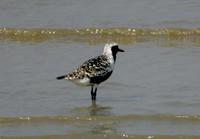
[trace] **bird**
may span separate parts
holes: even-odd
[[[76,69],[70,73],[60,76],[59,76],[55,79],[60,80],[67,80],[72,82],[80,86],[91,86],[91,99],[92,101],[96,101],[97,87],[98,89],[99,84],[103,82],[109,78],[113,72],[116,61],[116,56],[118,52],[123,52],[125,51],[119,48],[117,43],[113,42],[115,43],[109,43],[105,44],[102,54],[96,57],[90,59],[84,62]]]

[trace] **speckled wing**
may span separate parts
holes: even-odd
[[[108,61],[106,56],[104,55],[100,55],[102,56],[99,56],[95,58],[90,59],[82,64],[80,67],[73,72],[67,75],[66,75],[65,79],[68,80],[73,80],[82,79],[86,77],[88,78],[92,78],[100,76],[106,76],[106,74],[110,73],[112,70],[109,62]]]

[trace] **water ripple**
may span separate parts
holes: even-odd
[[[130,28],[121,27],[117,28],[85,28],[69,29],[71,28],[65,29],[59,29],[37,28],[33,29],[21,28],[0,28],[0,36],[1,40],[11,40],[23,42],[40,42],[48,40],[57,39],[62,39],[62,37],[65,41],[69,41],[78,42],[92,44],[104,43],[107,41],[114,41],[123,44],[128,44],[145,41],[151,37],[151,40],[154,39],[156,40],[161,38],[167,40],[188,40],[194,42],[198,44],[200,43],[199,38],[200,32],[200,28],[189,29],[181,28],[164,28],[158,29],[144,28]]]
[[[200,121],[200,115],[161,115],[157,114],[159,115],[121,115],[103,116],[30,116],[12,117],[0,117],[0,124],[10,123],[23,122],[60,122],[60,121],[65,122],[69,122],[71,123],[76,122],[80,122],[97,121],[119,121],[138,120],[150,120],[163,121],[167,120],[168,121],[178,121],[182,120],[186,121]]]

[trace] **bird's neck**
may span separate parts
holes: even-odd
[[[114,68],[115,63],[115,59],[112,54],[104,54],[106,53],[102,54],[105,55],[107,59],[110,64],[111,69],[113,70]]]
[[[106,55],[109,59],[113,59],[114,63],[116,60],[116,53],[111,52],[107,53],[109,52],[105,53],[102,54]]]
[[[113,53],[112,50],[108,49],[106,50],[104,50],[103,55],[105,55],[107,58],[109,62],[112,69],[113,71],[115,63],[116,59],[116,53]]]

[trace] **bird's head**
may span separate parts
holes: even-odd
[[[116,59],[116,54],[119,52],[123,52],[125,51],[119,48],[117,43],[109,43],[105,45],[104,48],[103,54],[108,55],[108,56],[111,55],[115,58],[113,59]]]

